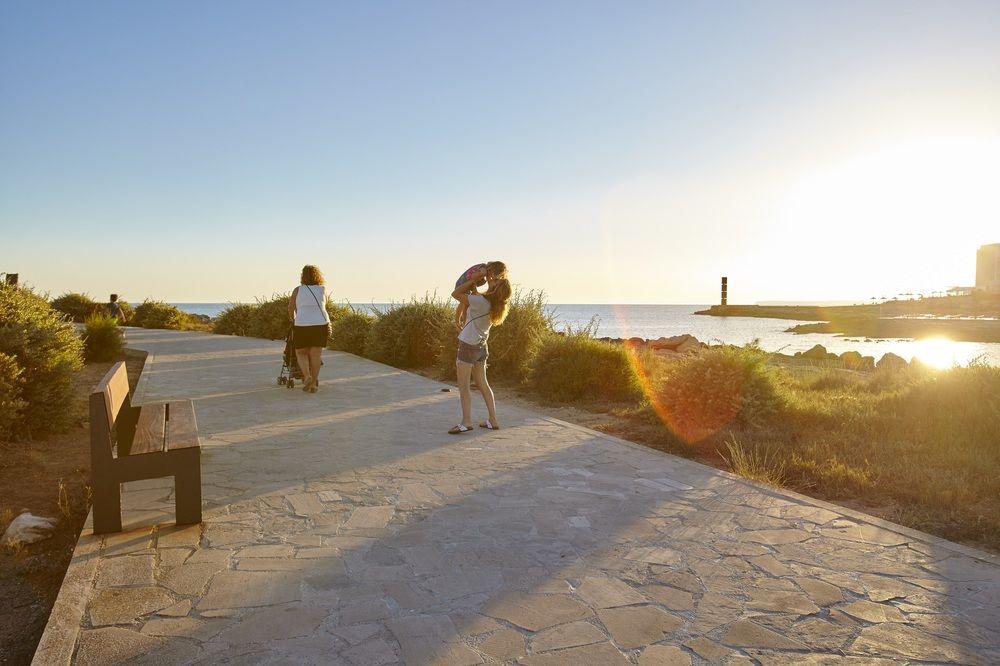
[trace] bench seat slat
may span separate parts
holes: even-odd
[[[135,455],[160,452],[165,451],[166,421],[166,403],[148,404],[142,406],[136,426],[135,435],[128,455]]]
[[[189,400],[169,402],[169,419],[167,423],[167,446],[169,450],[173,450],[185,448],[199,447],[200,445],[193,403]]]

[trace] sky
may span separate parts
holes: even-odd
[[[477,261],[505,260],[519,288],[544,290],[552,303],[715,303],[720,275],[729,276],[730,302],[856,300],[972,284],[977,246],[1000,241],[1000,2],[376,2],[48,3],[0,2],[0,269],[51,295],[80,290],[100,298],[112,290],[133,302],[149,297],[175,302],[248,300],[293,288],[303,263],[320,264],[335,300],[383,302],[434,293],[446,297],[460,272]]]

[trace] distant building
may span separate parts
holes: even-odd
[[[967,296],[972,294],[976,289],[975,287],[964,287],[957,286],[949,288],[946,292],[948,296]]]
[[[986,291],[1000,293],[1000,242],[981,246],[977,253],[976,284],[976,288]]]

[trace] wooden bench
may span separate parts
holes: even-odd
[[[93,527],[96,534],[121,531],[121,482],[174,476],[175,481],[175,511],[177,524],[201,523],[201,484],[200,445],[193,407],[190,400],[131,406],[127,373],[124,362],[117,362],[90,394],[91,469],[93,492]]]

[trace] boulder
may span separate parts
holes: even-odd
[[[693,336],[689,334],[683,334],[681,335],[666,337],[661,337],[655,340],[651,340],[649,344],[654,349],[669,349],[676,350],[682,345],[691,341],[697,342],[697,339]]]
[[[642,348],[646,346],[646,342],[643,338],[637,337],[632,337],[625,340],[625,344],[630,347],[635,348]]]
[[[907,369],[909,366],[906,360],[890,351],[881,357],[876,366],[879,371],[895,371]]]
[[[800,355],[801,357],[809,359],[820,360],[826,360],[828,357],[828,353],[826,349],[823,345],[817,344],[813,347]]]
[[[863,357],[858,351],[847,351],[840,354],[839,358],[843,363],[845,367],[853,369],[860,367]]]
[[[876,366],[874,356],[863,356],[861,360],[861,366],[859,369],[867,371],[874,371]]]
[[[702,345],[697,339],[691,336],[675,348],[675,351],[679,353],[694,353],[700,351],[702,347]]]

